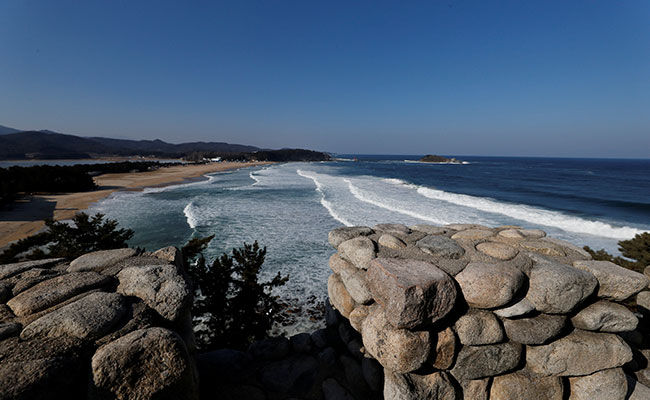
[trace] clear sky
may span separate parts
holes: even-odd
[[[0,2],[0,124],[21,129],[48,129],[77,135],[143,139],[159,138],[174,143],[197,140],[225,141],[273,148],[300,147],[342,153],[581,156],[650,158],[650,1],[482,1],[275,1],[132,1],[4,0]]]

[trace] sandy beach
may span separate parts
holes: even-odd
[[[141,190],[147,187],[164,186],[181,183],[187,180],[197,178],[209,173],[254,166],[270,164],[266,162],[245,163],[229,162],[222,162],[199,165],[180,165],[147,172],[133,173],[106,174],[93,178],[98,187],[96,191],[46,195],[37,195],[14,203],[5,210],[0,211],[0,250],[12,242],[36,233],[44,227],[43,220],[47,218],[53,218],[57,220],[64,220],[73,217],[75,213],[86,210],[92,204],[119,190]]]

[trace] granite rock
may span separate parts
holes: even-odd
[[[494,377],[490,391],[490,400],[536,399],[553,400],[563,400],[563,384],[561,378],[557,377],[541,377],[531,376],[525,373],[518,372],[508,374]]]
[[[456,322],[454,328],[458,335],[460,343],[464,345],[481,345],[498,343],[503,340],[503,330],[499,322],[493,312],[471,309],[467,313],[460,317]]]
[[[477,263],[470,263],[456,276],[456,280],[460,286],[465,299],[470,306],[478,308],[494,308],[503,306],[509,303],[522,286],[525,281],[525,276],[520,270],[513,266],[506,263],[495,264]]]
[[[471,380],[485,378],[502,374],[516,368],[519,363],[521,357],[522,349],[521,345],[513,342],[505,342],[507,343],[478,346],[463,346],[458,353],[455,365],[451,372],[458,380]]]
[[[398,238],[390,234],[383,234],[379,239],[378,241],[379,245],[393,249],[394,249],[398,250],[407,246],[405,242]]]
[[[544,262],[535,264],[529,275],[529,288],[526,297],[535,307],[539,312],[554,314],[567,314],[594,292],[598,283],[596,279],[591,273],[577,269],[567,265],[553,262]]]
[[[428,358],[431,346],[431,340],[429,331],[412,332],[404,329],[397,329],[391,326],[380,308],[375,307],[363,322],[362,329],[363,344],[367,352],[371,355],[385,368],[397,373],[406,373],[418,369]]]
[[[530,301],[524,298],[506,307],[494,310],[493,311],[497,316],[505,318],[511,318],[520,316],[525,315],[535,310],[534,305]]]
[[[608,261],[577,261],[573,263],[573,267],[589,272],[595,276],[599,284],[597,294],[598,297],[615,301],[622,301],[638,293],[649,286],[650,280],[644,275],[617,265]]]
[[[576,330],[569,335],[542,346],[527,346],[526,356],[527,366],[532,372],[542,376],[580,376],[589,375],[601,370],[619,367],[632,360],[632,352],[627,344],[618,335],[605,333],[596,333],[580,330]]]
[[[62,258],[51,258],[47,259],[30,261],[21,262],[17,263],[0,265],[0,280],[8,278],[12,276],[31,269],[34,268],[47,268],[66,260]]]
[[[68,272],[99,271],[109,266],[117,263],[123,260],[136,255],[136,250],[129,248],[97,251],[85,254],[77,258],[71,262],[67,270]]]
[[[566,316],[559,316],[542,314],[537,316],[529,318],[509,319],[503,319],[503,324],[507,335],[512,341],[523,344],[538,345],[545,343],[560,334],[566,323]]]
[[[368,236],[374,234],[374,232],[371,228],[362,226],[358,226],[354,227],[343,227],[337,228],[329,232],[328,237],[329,242],[336,250],[340,244],[348,240],[361,236]]]
[[[494,258],[502,260],[509,260],[513,258],[518,254],[518,250],[508,245],[500,243],[492,242],[484,242],[477,245],[476,248],[477,250]]]
[[[455,304],[456,290],[453,280],[445,273],[432,264],[422,261],[380,258],[373,260],[367,275],[368,285],[373,298],[383,307],[388,321],[397,328],[413,328],[426,322],[434,322],[446,316]]]
[[[340,244],[338,248],[339,254],[342,258],[350,262],[356,267],[364,270],[368,268],[370,263],[376,256],[376,250],[375,243],[370,239],[366,237],[358,237],[346,241]]]
[[[628,387],[625,374],[621,368],[615,368],[600,371],[590,375],[577,377],[569,377],[570,391],[571,395],[568,400],[625,400]]]
[[[331,274],[328,279],[328,292],[329,300],[334,308],[336,308],[344,317],[348,318],[353,309],[357,305],[345,287],[340,277],[335,274]]]
[[[465,250],[456,241],[445,236],[439,236],[429,235],[416,242],[416,246],[426,253],[437,257],[453,259],[457,259],[461,257],[465,254]]]
[[[636,316],[625,306],[607,301],[599,301],[580,310],[575,316],[571,318],[571,322],[576,328],[593,331],[610,332],[623,332],[635,330],[639,322]]]
[[[386,371],[384,390],[383,394],[385,399],[398,400],[456,400],[459,394],[453,384],[450,378],[446,372],[435,372],[422,375],[413,373],[402,375],[390,371]]]

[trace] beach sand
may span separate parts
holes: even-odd
[[[181,183],[189,179],[197,178],[209,173],[247,167],[270,164],[266,162],[245,163],[227,162],[197,165],[182,165],[163,168],[154,171],[135,173],[106,174],[95,177],[95,182],[98,186],[97,190],[90,192],[83,192],[49,195],[36,195],[17,202],[0,211],[0,250],[12,242],[36,233],[44,227],[43,219],[48,218],[58,220],[71,219],[75,213],[86,210],[92,204],[119,190],[141,190],[146,187],[164,186]]]

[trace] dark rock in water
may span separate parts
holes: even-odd
[[[364,357],[361,362],[362,372],[366,382],[373,391],[381,391],[383,387],[384,377],[384,371],[382,366],[375,359]]]
[[[290,352],[290,341],[285,337],[275,337],[254,342],[249,346],[248,351],[254,359],[268,360],[276,360],[284,357]]]
[[[313,347],[313,344],[310,333],[300,333],[291,337],[290,340],[292,347],[295,352],[304,353],[310,353]]]
[[[331,378],[324,380],[322,385],[323,395],[324,400],[356,400],[343,386],[341,386],[334,378]]]
[[[442,163],[444,163],[461,164],[462,162],[454,158],[449,158],[441,156],[435,155],[427,155],[418,160],[421,162]]]
[[[333,326],[337,325],[339,320],[340,316],[339,312],[333,308],[329,302],[325,302],[325,311],[326,325],[329,326]]]
[[[337,360],[337,357],[335,349],[331,347],[327,347],[321,352],[318,355],[319,360],[324,364],[328,366],[332,366],[336,364]]]
[[[252,367],[253,363],[253,358],[246,352],[229,349],[223,349],[197,355],[197,362],[200,375],[200,382],[203,387],[208,387],[215,383],[239,383],[244,382]]]
[[[327,329],[320,329],[316,331],[315,331],[311,334],[311,338],[316,347],[321,348],[321,349],[327,347],[330,342],[329,334],[328,333]]]
[[[318,362],[315,357],[299,354],[295,354],[279,361],[268,364],[261,368],[260,373],[260,381],[266,389],[275,392],[285,393],[298,395],[305,394],[310,391],[314,384],[318,373]]]

